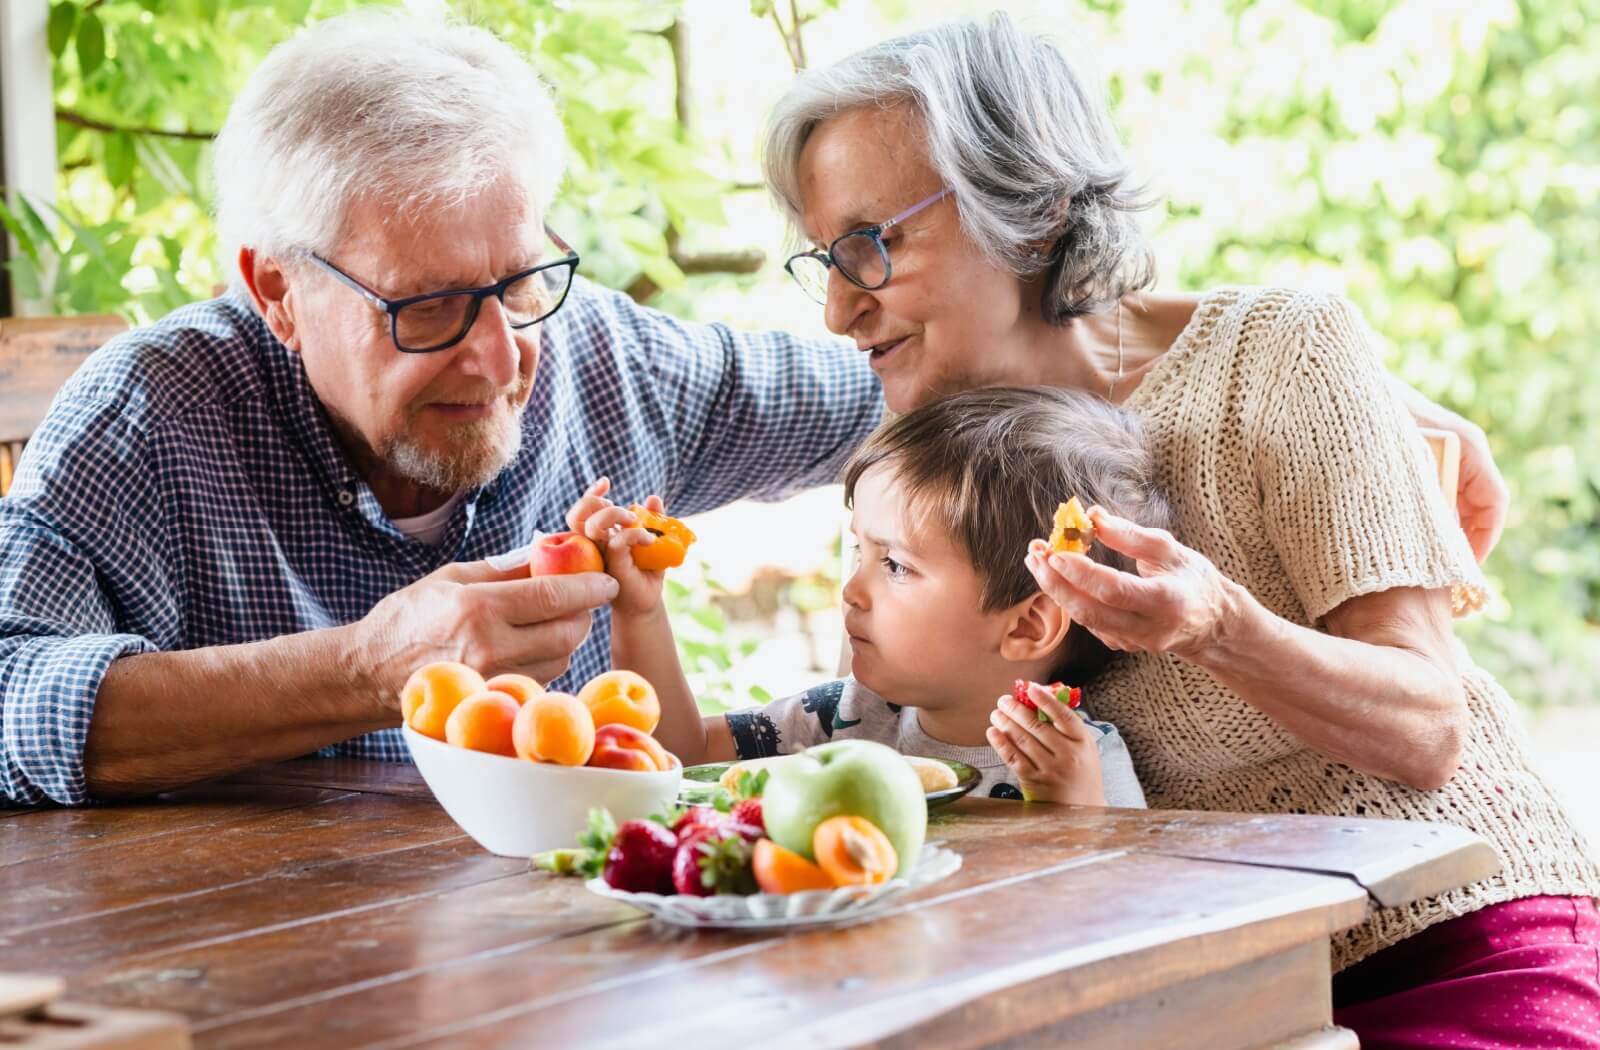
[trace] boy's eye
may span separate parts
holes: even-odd
[[[905,566],[888,556],[880,557],[880,562],[884,567],[889,576],[893,578],[903,577],[907,570]]]

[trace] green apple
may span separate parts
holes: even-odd
[[[927,806],[919,776],[892,747],[865,740],[843,740],[815,746],[782,763],[772,764],[763,795],[763,815],[768,836],[781,846],[814,860],[812,845],[813,831],[823,820],[840,815],[862,816],[884,832],[895,848],[899,865],[896,875],[908,875],[919,855],[926,835]]]

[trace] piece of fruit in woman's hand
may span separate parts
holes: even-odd
[[[1051,551],[1086,554],[1094,539],[1094,526],[1074,495],[1067,502],[1059,504],[1054,516],[1053,529],[1048,542]]]
[[[1025,708],[1035,711],[1039,721],[1049,723],[1050,719],[1046,713],[1039,710],[1038,705],[1029,694],[1029,688],[1033,683],[1023,679],[1016,679],[1014,683],[1012,697]],[[1055,697],[1058,701],[1070,708],[1075,709],[1081,705],[1081,689],[1077,687],[1069,687],[1060,682],[1054,682],[1045,686]]]
[[[679,846],[678,838],[671,830],[656,822],[647,820],[629,820],[621,824],[607,856],[603,876],[607,884],[615,889],[632,892],[651,892],[668,894],[672,892],[674,858]]]

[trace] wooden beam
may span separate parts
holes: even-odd
[[[34,206],[41,209],[55,201],[56,147],[51,65],[47,37],[49,0],[5,0],[0,3],[0,186],[11,204],[19,193],[25,194]],[[17,301],[8,273],[0,279],[0,316],[46,313],[42,304]],[[0,247],[0,265],[17,255],[17,247],[6,237]]]

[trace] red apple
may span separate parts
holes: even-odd
[[[557,575],[605,571],[604,560],[598,547],[586,537],[570,531],[543,536],[535,542],[530,557],[529,568],[531,576]]]

